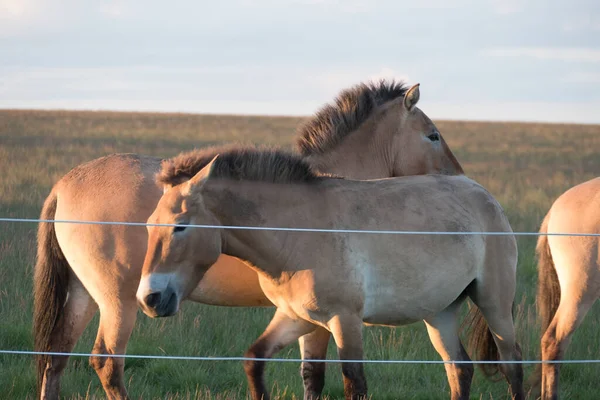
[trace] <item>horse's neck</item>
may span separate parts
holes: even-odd
[[[386,148],[391,145],[388,143],[381,143],[381,140],[373,137],[374,133],[369,130],[370,124],[352,133],[346,137],[339,143],[332,148],[323,153],[315,153],[304,158],[313,168],[323,173],[328,173],[354,179],[367,179],[378,178],[390,175],[390,169],[384,156]]]
[[[324,205],[319,200],[320,195],[318,191],[310,190],[302,185],[277,185],[251,182],[235,182],[227,190],[211,189],[209,209],[213,212],[223,226],[244,226],[266,228],[307,227],[311,225],[309,216],[314,213],[315,204]],[[288,239],[289,232],[265,229],[257,230],[247,230],[223,229],[223,253],[248,262],[257,269],[275,278],[281,275],[282,269],[293,269],[289,257],[282,255],[293,253],[293,241]]]

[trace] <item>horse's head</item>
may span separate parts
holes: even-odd
[[[391,132],[393,136],[388,151],[383,151],[389,158],[392,176],[405,176],[438,173],[452,175],[463,174],[462,168],[435,125],[427,115],[416,106],[420,97],[419,83],[406,91],[404,96],[393,101],[383,107],[379,114],[375,116],[377,122],[375,135],[385,137],[386,132]],[[390,143],[390,142],[382,139],[381,143]]]
[[[399,176],[434,174],[460,175],[464,172],[433,122],[417,106],[421,92],[418,84],[408,88],[402,82],[382,81],[377,83],[361,84],[341,92],[334,102],[325,106],[319,111],[300,128],[297,143],[298,149],[311,165],[318,170],[354,179],[370,179]]]
[[[198,224],[219,225],[218,220],[206,209],[200,191],[207,178],[215,159],[188,181],[166,189],[155,210],[148,220],[149,224],[175,224],[179,226],[148,226],[148,245],[140,283],[136,296],[141,307],[148,316],[155,317],[171,316],[177,312],[181,303],[197,285],[205,273],[217,259],[221,252],[221,233],[220,229],[195,228],[188,225]]]

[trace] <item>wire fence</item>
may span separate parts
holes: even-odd
[[[333,229],[311,228],[277,227],[244,226],[224,225],[184,224],[167,224],[136,222],[108,221],[66,220],[57,220],[26,218],[0,218],[0,222],[43,223],[77,224],[88,225],[114,225],[148,227],[178,227],[209,229],[221,229],[244,230],[296,232],[327,233],[377,234],[406,235],[465,235],[476,236],[480,235],[489,236],[559,236],[582,237],[600,237],[600,233],[554,232],[515,232],[509,231],[505,232],[483,231],[415,231],[393,230],[373,230],[351,229]]]
[[[337,359],[312,359],[308,360],[293,358],[264,358],[242,357],[202,356],[149,355],[111,354],[75,353],[51,352],[41,352],[22,350],[0,350],[0,354],[9,355],[39,355],[60,356],[83,357],[90,357],[136,359],[157,359],[172,360],[195,361],[258,361],[281,362],[292,362],[296,363],[305,362],[338,363],[352,363],[387,364],[450,364],[454,363],[467,364],[498,364],[500,361],[476,360],[461,361],[453,360],[389,360],[367,359],[356,360],[348,359],[341,360]],[[592,359],[586,360],[557,360],[553,361],[531,360],[522,360],[518,361],[514,360],[501,361],[500,363],[507,364],[599,364],[600,360]]]
[[[419,231],[385,230],[337,229],[278,227],[232,226],[193,224],[159,224],[139,222],[105,221],[70,220],[56,220],[29,218],[0,218],[0,222],[13,223],[48,223],[98,225],[114,225],[146,227],[150,226],[161,227],[171,227],[182,226],[187,228],[253,230],[262,231],[304,232],[323,233],[414,235],[473,235],[496,236],[560,236],[583,237],[600,237],[600,233],[531,232],[443,231]],[[0,355],[25,355],[34,356],[39,355],[81,357],[105,357],[131,359],[156,359],[194,361],[252,361],[291,362],[298,363],[306,361],[328,363],[354,363],[358,362],[373,364],[450,364],[454,363],[469,364],[498,364],[498,361],[473,360],[466,361],[460,360],[387,360],[368,359],[354,360],[324,359],[314,359],[306,360],[294,358],[262,358],[240,357],[156,355],[110,354],[101,354],[66,352],[41,352],[25,350],[8,350],[0,349]],[[574,359],[572,360],[523,360],[519,361],[511,360],[501,362],[505,364],[542,364],[546,363],[561,364],[600,364],[600,359]]]

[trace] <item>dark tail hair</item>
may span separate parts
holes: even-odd
[[[557,311],[561,297],[561,289],[549,245],[547,235],[540,235],[537,242],[536,251],[538,262],[538,281],[536,301],[536,308],[541,321],[541,333],[542,337],[548,328]],[[531,383],[535,387],[539,386],[541,379],[541,364],[538,364],[536,370],[532,376]],[[540,228],[540,233],[547,233],[550,214],[550,210],[545,217]]]
[[[468,348],[470,353],[474,356],[476,360],[487,361],[499,361],[499,353],[488,324],[479,308],[474,305],[469,303],[469,311],[464,321],[463,328],[470,332],[468,340]],[[496,363],[486,363],[477,365],[489,379],[498,374],[500,366]]]
[[[33,324],[34,346],[35,351],[45,352],[50,350],[52,333],[57,329],[62,322],[62,310],[66,301],[69,276],[69,266],[59,246],[55,231],[54,223],[40,222],[38,229],[37,243],[38,241],[37,258],[34,276],[34,303]],[[53,190],[44,202],[40,219],[54,219],[57,205],[57,195]],[[49,356],[40,355],[36,357],[37,371],[37,382],[38,392],[40,391],[47,362],[49,361]]]
[[[546,331],[555,315],[559,305],[561,297],[561,290],[551,252],[549,247],[547,235],[540,235],[537,242],[536,251],[538,262],[538,283],[536,301],[536,307],[541,319],[542,334]],[[550,213],[549,211],[540,227],[540,233],[547,233]]]

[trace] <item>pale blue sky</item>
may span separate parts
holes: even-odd
[[[135,0],[0,0],[0,108],[46,108],[136,110],[292,115],[309,115],[335,96],[341,89],[372,78],[401,78],[421,85],[421,108],[432,118],[600,123],[600,0],[459,0],[455,1],[433,0],[255,0],[171,1]]]

